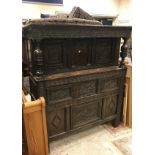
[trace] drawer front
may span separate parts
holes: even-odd
[[[78,105],[72,106],[71,109],[71,128],[73,129],[79,127],[80,127],[87,124],[101,119],[101,102],[97,100],[96,101],[88,102],[90,103],[85,103]]]
[[[46,88],[47,99],[47,103],[49,104],[53,104],[59,102],[75,99],[88,96],[93,95],[95,95],[97,91],[97,80],[90,80],[92,81],[77,82],[73,84],[68,84],[64,85],[54,86]]]
[[[99,83],[100,89],[101,94],[103,92],[114,90],[121,88],[120,87],[120,80],[122,79],[118,78],[112,77],[114,78],[102,79],[100,81],[100,85]]]
[[[83,97],[96,94],[97,88],[97,80],[93,80],[91,81],[87,81],[79,83],[75,86],[77,86],[76,91],[77,89],[77,97]]]
[[[46,88],[47,100],[48,104],[53,104],[57,102],[60,102],[72,99],[72,93],[73,93],[72,89],[72,85],[61,85],[59,86],[58,86]]]

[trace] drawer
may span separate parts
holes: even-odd
[[[86,81],[78,83],[75,85],[76,89],[77,92],[75,97],[79,98],[80,97],[84,97],[96,94],[97,90],[97,80],[89,80],[91,81]]]
[[[88,96],[95,95],[97,91],[97,81],[95,80],[89,80],[91,81],[77,82],[73,84],[70,84],[55,86],[50,87],[46,88],[47,100],[48,104],[53,104],[58,102],[62,102],[68,100],[84,97]]]
[[[73,91],[72,89],[72,85],[68,85],[70,84],[66,85],[63,85],[50,87],[46,88],[47,99],[47,103],[49,104],[53,104],[57,102],[60,102],[72,99],[72,95]]]
[[[121,78],[110,78],[106,79],[100,79],[99,86],[100,92],[102,93],[107,91],[111,91],[114,90],[119,89],[120,85],[120,82]]]

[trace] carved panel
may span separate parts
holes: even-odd
[[[50,104],[52,101],[54,102],[62,100],[65,100],[71,98],[71,88],[67,86],[66,87],[62,86],[57,88],[50,87],[52,88],[47,88],[47,97]]]
[[[112,50],[113,52],[112,47],[112,41],[114,40],[110,39],[104,39],[100,40],[102,39],[97,39],[95,45],[95,55],[96,53],[95,62],[97,64],[103,64],[112,62],[112,57],[113,59],[112,54]]]
[[[107,117],[114,115],[116,113],[117,101],[117,95],[113,96],[110,96],[103,98],[103,113],[102,114],[104,118]]]
[[[109,79],[101,80],[101,85],[100,86],[101,92],[107,91],[115,89],[118,89],[119,87],[119,79],[118,78],[116,79]]]
[[[92,101],[94,102],[80,104],[80,105],[73,106],[71,109],[71,114],[72,124],[72,128],[75,128],[86,124],[97,120],[100,119],[101,114],[100,103],[99,101]]]
[[[92,81],[82,82],[78,84],[78,96],[81,97],[91,95],[96,93],[96,81],[94,80]]]
[[[48,135],[51,136],[55,134],[57,134],[65,131],[65,113],[63,108],[62,110],[52,111],[47,112],[47,123]]]

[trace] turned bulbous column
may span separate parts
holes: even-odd
[[[128,44],[127,43],[129,38],[123,38],[124,42],[122,46],[121,47],[121,54],[120,52],[121,60],[120,66],[121,68],[125,67],[125,61],[124,63],[125,58],[127,55],[128,48]]]
[[[43,57],[43,53],[41,49],[40,48],[40,43],[39,45],[40,41],[38,40],[37,39],[35,49],[33,53],[34,55],[34,59],[35,73],[37,76],[43,75],[44,73],[44,68]]]

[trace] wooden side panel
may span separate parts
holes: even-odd
[[[27,140],[28,148],[29,155],[48,155],[48,148],[47,131],[45,113],[45,102],[43,98],[41,98],[37,100],[29,103],[24,103],[23,108],[23,113],[24,121],[26,136]]]

